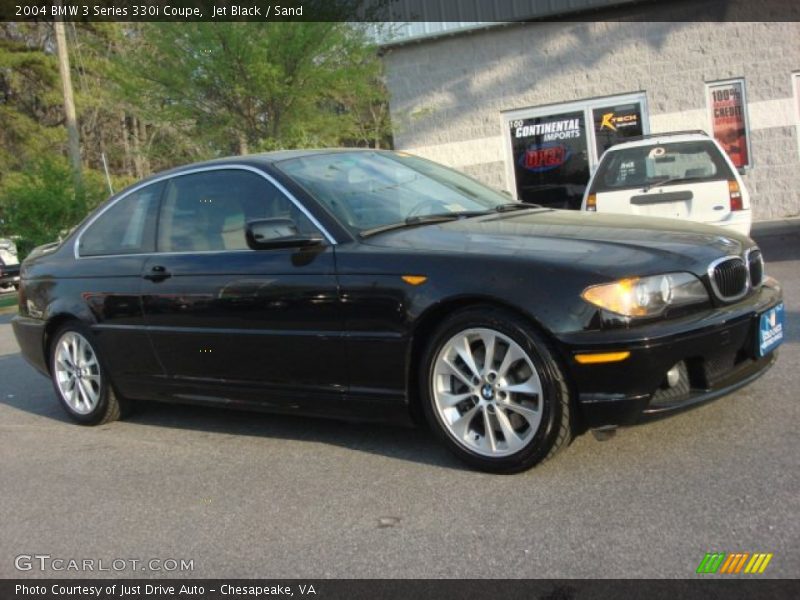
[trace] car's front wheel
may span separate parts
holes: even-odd
[[[50,349],[50,372],[55,390],[62,405],[72,419],[82,424],[95,425],[117,420],[122,412],[122,402],[114,392],[98,354],[90,330],[75,321],[62,327],[55,333]]]
[[[491,307],[477,307],[456,313],[436,331],[423,357],[420,385],[424,412],[430,425],[456,455],[471,466],[485,471],[509,473],[525,470],[553,455],[570,441],[570,400],[568,387],[550,344],[525,320],[509,312]]]

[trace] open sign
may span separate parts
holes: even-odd
[[[569,149],[563,145],[560,144],[556,145],[549,145],[536,148],[529,148],[523,156],[523,165],[525,169],[536,172],[545,171],[556,168],[564,164],[569,157]]]

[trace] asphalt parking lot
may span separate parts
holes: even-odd
[[[15,570],[15,556],[40,553],[67,559],[193,559],[193,572],[105,572],[101,576],[284,577],[493,577],[692,577],[706,551],[774,553],[764,577],[796,577],[800,566],[800,227],[759,237],[770,273],[783,282],[789,335],[776,366],[756,383],[726,398],[660,422],[621,431],[613,440],[601,443],[584,434],[554,460],[519,476],[492,476],[465,470],[426,431],[153,404],[147,404],[127,421],[90,429],[71,424],[57,404],[50,383],[22,360],[10,329],[10,314],[0,319],[0,577],[85,576],[91,573]]]

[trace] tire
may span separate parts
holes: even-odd
[[[433,431],[456,456],[473,468],[494,473],[512,473],[526,470],[552,457],[571,441],[570,391],[553,348],[527,321],[510,312],[490,306],[477,306],[457,312],[442,323],[434,333],[421,359],[419,387],[424,415]],[[492,360],[486,361],[491,352]]]
[[[70,418],[83,425],[99,425],[117,420],[128,410],[128,403],[115,393],[107,372],[96,349],[96,344],[89,328],[74,320],[62,326],[54,333],[49,349],[49,362],[51,378],[58,399]]]

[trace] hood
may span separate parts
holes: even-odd
[[[557,265],[578,266],[613,276],[644,275],[675,271],[690,271],[702,276],[711,260],[728,255],[740,255],[754,244],[748,237],[717,227],[683,220],[548,209],[540,209],[470,218],[394,231],[381,234],[367,240],[370,245],[427,252],[439,252],[514,257]]]

